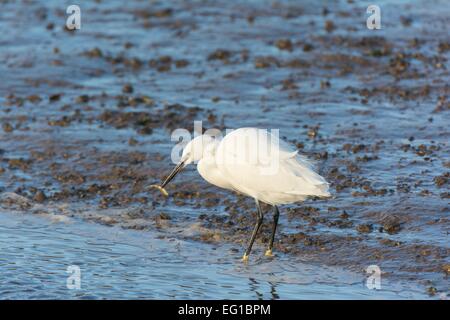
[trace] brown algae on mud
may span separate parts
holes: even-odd
[[[368,31],[360,17],[366,10],[358,4],[344,3],[324,8],[306,4],[253,2],[244,4],[222,1],[206,5],[187,1],[173,1],[169,7],[159,4],[150,9],[140,2],[130,1],[121,15],[101,3],[82,5],[85,12],[93,17],[108,16],[108,21],[93,19],[82,26],[87,32],[65,32],[56,27],[50,33],[45,27],[50,23],[57,24],[60,5],[51,1],[46,4],[33,3],[31,9],[49,11],[50,15],[23,17],[12,4],[5,4],[5,12],[11,12],[0,24],[10,29],[18,18],[25,25],[32,23],[43,27],[39,37],[24,34],[20,41],[5,33],[4,40],[18,45],[16,52],[7,46],[2,49],[0,70],[9,76],[0,84],[0,193],[13,192],[31,203],[10,196],[4,205],[9,207],[16,199],[25,212],[34,203],[44,206],[67,206],[57,212],[107,224],[142,230],[156,228],[169,234],[196,225],[180,237],[218,244],[229,241],[238,252],[245,245],[255,220],[252,201],[209,186],[192,170],[180,175],[166,190],[172,194],[169,200],[147,187],[163,178],[174,141],[170,141],[170,131],[179,128],[192,129],[194,120],[203,120],[204,128],[256,126],[281,129],[281,136],[319,163],[322,173],[331,183],[336,198],[329,201],[308,200],[305,204],[284,207],[274,253],[294,255],[326,265],[340,265],[362,273],[369,264],[378,264],[388,277],[414,280],[439,292],[449,286],[443,270],[448,263],[448,219],[449,89],[448,82],[449,38],[435,30],[445,30],[447,23],[444,10],[423,12],[424,0],[409,8],[397,3],[384,30]],[[265,207],[266,217],[258,242],[261,251],[270,234],[271,213]],[[420,11],[421,20],[404,25],[398,14],[414,16]],[[97,30],[103,29],[117,30],[106,38]],[[120,20],[126,28],[121,31],[113,24]],[[44,47],[35,46],[41,42],[50,43]],[[74,55],[74,41],[79,44]]]

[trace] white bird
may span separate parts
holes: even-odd
[[[260,202],[272,205],[274,209],[274,217],[272,233],[265,255],[272,256],[272,249],[279,216],[278,205],[303,201],[308,197],[330,197],[329,186],[325,179],[316,173],[311,162],[275,135],[263,129],[251,128],[240,128],[229,133],[221,140],[210,135],[204,134],[195,138],[184,147],[180,161],[174,169],[162,183],[161,188],[165,187],[181,170],[189,164],[197,162],[197,169],[200,175],[208,182],[218,187],[235,191],[254,198],[256,203],[258,218],[249,243],[242,259],[247,261],[252,247],[263,220],[263,214],[260,207]]]

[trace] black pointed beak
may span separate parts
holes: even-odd
[[[163,188],[184,168],[184,161],[183,161],[179,163],[172,171],[162,183],[161,186]]]

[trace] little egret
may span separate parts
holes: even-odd
[[[254,227],[250,241],[242,259],[247,261],[257,234],[263,221],[263,213],[260,207],[260,201],[273,206],[274,210],[272,233],[265,255],[272,256],[272,251],[279,215],[278,205],[303,201],[308,197],[330,197],[329,185],[323,177],[315,173],[311,162],[273,134],[264,129],[250,128],[240,128],[229,133],[221,140],[210,135],[204,134],[195,138],[184,147],[180,161],[158,188],[163,192],[166,185],[185,167],[189,164],[197,162],[197,169],[200,175],[208,182],[216,186],[238,192],[251,197],[255,199],[257,211],[257,221]]]

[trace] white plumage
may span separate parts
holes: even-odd
[[[246,260],[251,249],[252,244],[262,222],[263,215],[259,206],[259,201],[272,205],[275,209],[274,226],[271,242],[266,254],[271,254],[275,230],[278,219],[278,210],[277,205],[297,202],[305,200],[308,196],[325,197],[330,197],[329,186],[325,179],[315,172],[313,164],[305,157],[300,154],[286,143],[266,130],[254,128],[240,128],[229,133],[221,140],[208,135],[204,135],[197,137],[188,143],[183,150],[181,161],[163,183],[162,188],[183,168],[189,164],[197,162],[197,168],[201,176],[208,182],[219,187],[236,191],[254,198],[257,205],[259,218],[244,258]]]
[[[242,128],[234,131],[225,136],[221,141],[217,141],[209,135],[200,136],[191,141],[183,150],[182,160],[187,164],[198,161],[197,168],[201,176],[210,183],[219,187],[237,191],[271,205],[286,204],[305,200],[307,196],[329,197],[328,184],[323,177],[314,172],[312,163],[292,149],[283,141],[273,138],[270,132],[266,130],[253,128]]]

